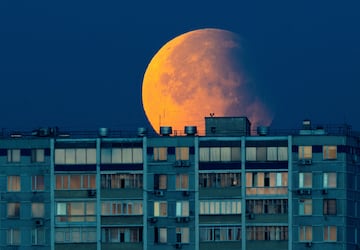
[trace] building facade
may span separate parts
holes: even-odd
[[[295,133],[272,135],[263,127],[257,135],[250,135],[250,124],[245,117],[220,118],[212,117],[206,119],[206,136],[197,136],[195,127],[186,127],[184,135],[172,135],[171,127],[162,127],[160,136],[148,136],[143,129],[133,136],[116,135],[103,129],[97,134],[84,135],[65,133],[52,129],[41,129],[32,134],[11,134],[3,133],[0,137],[0,168],[1,214],[0,249],[85,249],[90,250],[135,249],[187,249],[191,250],[234,249],[333,249],[359,249],[359,172],[360,138],[347,129],[331,131],[321,128],[314,129],[305,121],[303,128]]]

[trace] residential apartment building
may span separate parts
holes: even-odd
[[[221,248],[226,249],[329,249],[359,249],[359,172],[360,138],[345,126],[337,127],[337,131],[312,127],[309,121],[304,121],[303,127],[297,132],[273,134],[264,127],[260,128],[257,135],[251,135],[249,120],[245,117],[206,117],[206,135],[197,135],[196,127],[188,126],[182,135],[175,135],[170,127],[161,127],[159,135],[148,135],[143,128],[130,136],[100,128],[99,133],[89,134],[65,133],[56,129],[40,129],[30,133],[4,133],[0,135],[0,188],[1,194],[0,249],[85,249],[90,250],[135,249],[174,249],[209,250]]]

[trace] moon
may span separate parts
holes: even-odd
[[[142,100],[145,113],[153,129],[159,133],[160,126],[171,126],[174,131],[183,131],[185,126],[197,126],[199,134],[204,134],[205,128],[205,118],[211,114],[215,116],[248,116],[253,128],[258,125],[269,126],[272,120],[271,113],[255,90],[255,86],[248,77],[243,62],[243,50],[240,37],[235,33],[225,30],[208,28],[191,31],[180,35],[165,44],[152,58],[144,74],[142,89]]]

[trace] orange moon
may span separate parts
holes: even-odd
[[[226,116],[248,116],[253,128],[258,125],[270,125],[272,118],[268,109],[256,94],[253,85],[247,78],[242,59],[243,55],[240,36],[232,32],[220,29],[199,29],[182,34],[167,42],[155,55],[150,62],[144,75],[142,90],[142,100],[145,113],[154,130],[159,132],[160,126],[171,126],[173,130],[182,133],[185,126],[197,126],[199,134],[204,134],[205,128],[204,118],[213,113],[215,117]]]

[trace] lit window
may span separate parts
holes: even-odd
[[[33,229],[32,229],[31,233],[31,237],[32,245],[44,245],[45,243],[45,229],[42,227],[38,227]]]
[[[189,201],[177,201],[176,204],[176,216],[179,217],[185,217],[189,216]]]
[[[155,174],[154,177],[154,189],[156,190],[160,189],[162,190],[167,189],[167,175],[163,174]]]
[[[299,188],[311,188],[312,186],[312,173],[299,173]]]
[[[154,202],[154,216],[159,217],[163,217],[167,216],[167,202],[165,201],[156,201],[158,202]]]
[[[337,186],[337,176],[336,172],[331,172],[329,173],[324,173],[323,176],[323,187],[326,188],[336,188]]]
[[[189,160],[189,147],[176,147],[175,153],[176,155],[176,160]]]
[[[312,213],[312,199],[303,199],[299,200],[299,215],[311,215]]]
[[[94,174],[86,174],[84,175],[56,175],[56,184],[55,189],[58,190],[74,190],[91,189],[95,189],[96,187],[96,175]]]
[[[212,215],[231,214],[241,214],[241,201],[239,200],[215,200],[203,201],[204,200],[200,201],[200,214],[203,215]]]
[[[299,226],[299,241],[306,242],[308,242],[312,241],[312,226]]]
[[[32,191],[44,191],[44,176],[42,175],[36,175],[38,176],[33,176],[31,177],[32,185]]]
[[[15,192],[19,192],[21,189],[20,176],[8,176],[7,179],[7,191]]]
[[[299,152],[298,158],[301,159],[312,159],[312,146],[299,146],[299,150],[298,154]]]
[[[155,147],[153,153],[154,151],[154,161],[166,161],[167,159],[167,148],[165,147]]]
[[[324,199],[323,202],[323,214],[326,215],[336,215],[337,213],[337,208],[336,199]]]
[[[55,164],[96,164],[96,149],[94,148],[68,148],[64,149],[55,149]]]
[[[56,205],[56,218],[57,222],[94,222],[96,218],[95,213],[95,203],[93,202],[58,202]]]
[[[43,149],[32,149],[31,154],[31,161],[34,162],[38,163],[40,162],[44,162],[45,160],[45,150]]]
[[[20,162],[21,156],[21,150],[19,149],[8,149],[7,152],[7,158],[8,162],[14,162],[12,163],[19,162]]]
[[[337,241],[337,227],[335,226],[324,226],[324,241]]]
[[[20,229],[19,229],[9,228],[11,229],[7,229],[7,245],[20,245],[21,243],[21,233]]]
[[[17,203],[8,203],[7,206],[7,217],[10,218],[20,218],[20,203],[16,202]]]
[[[45,213],[44,203],[32,203],[32,217],[35,218],[43,218]]]
[[[181,243],[189,243],[190,240],[188,239],[190,238],[189,233],[189,228],[187,227],[177,227],[176,230],[176,242]]]
[[[154,239],[155,243],[167,243],[167,228],[159,228],[155,227],[154,230]]]
[[[189,187],[189,175],[187,174],[179,174],[177,175],[176,176],[176,190],[187,190]]]
[[[107,216],[128,215],[142,215],[143,213],[142,201],[104,201],[101,203],[102,207],[101,215]]]
[[[328,159],[326,160],[336,159],[337,157],[337,146],[323,146],[323,158],[324,160]]]

